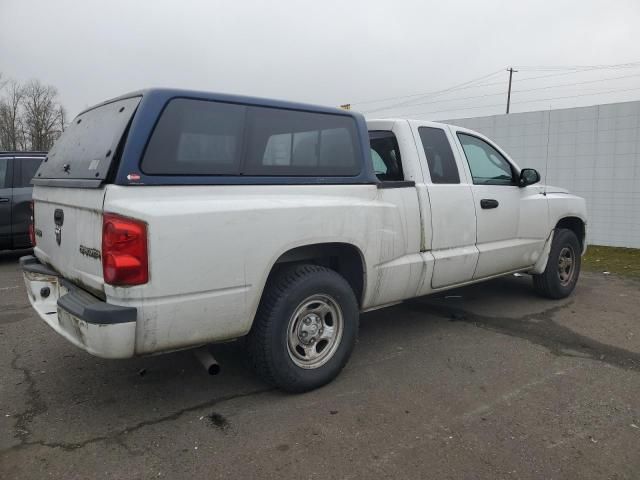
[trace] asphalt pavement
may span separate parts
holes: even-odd
[[[355,354],[339,378],[322,389],[300,395],[284,394],[263,384],[246,367],[240,342],[213,347],[223,371],[216,377],[208,376],[189,351],[123,361],[101,360],[79,350],[54,333],[30,310],[18,265],[19,253],[0,253],[0,479],[54,478],[69,479],[225,478],[322,479],[503,479],[640,479],[640,282],[598,273],[584,273],[572,298],[554,302],[535,296],[527,276],[504,278],[364,314]]]

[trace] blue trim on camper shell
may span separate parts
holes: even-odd
[[[364,118],[361,114],[334,108],[260,98],[174,89],[155,88],[127,94],[103,103],[136,96],[143,96],[133,118],[114,180],[115,184],[128,186],[139,185],[223,185],[258,184],[262,185],[279,184],[375,184],[379,183],[370,160],[370,147],[367,126]],[[175,98],[187,98],[302,111],[338,115],[351,117],[355,120],[360,143],[361,169],[357,176],[269,176],[179,175],[146,175],[141,171],[140,164],[148,141],[163,110],[169,101]],[[137,174],[140,178],[136,180],[127,179],[130,174]]]

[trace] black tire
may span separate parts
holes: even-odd
[[[353,290],[344,278],[336,272],[324,267],[307,264],[299,264],[284,268],[272,276],[264,292],[251,330],[247,337],[247,345],[249,360],[256,373],[266,382],[288,392],[304,392],[323,386],[335,378],[346,364],[355,346],[358,331],[359,309]],[[309,361],[299,357],[301,350],[291,347],[292,337],[298,342],[302,341],[300,335],[308,335],[302,323],[310,315],[321,326],[324,321],[310,312],[303,319],[301,311],[308,305],[309,312],[315,307],[313,301],[319,297],[331,306],[339,308],[333,313],[320,313],[337,330],[338,321],[331,317],[341,318],[341,335],[339,339],[330,341],[331,348],[325,352],[326,359],[322,365],[304,368],[295,363]],[[319,339],[313,348],[319,349],[324,340]]]
[[[581,264],[581,255],[582,251],[579,240],[573,231],[566,229],[556,229],[550,251],[546,267],[543,273],[537,275],[533,275],[533,282],[535,290],[541,295],[547,298],[554,299],[560,299],[568,297],[573,291],[577,282],[579,276]],[[566,256],[567,251],[571,252],[572,260],[572,268],[570,272],[566,271],[568,267],[561,267],[560,262],[561,255]]]

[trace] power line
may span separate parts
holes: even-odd
[[[458,89],[467,86],[471,86],[481,80],[490,78],[502,72],[496,71],[483,77],[473,80],[445,89],[421,96],[415,99],[409,100],[393,105],[395,107],[401,107],[409,104],[417,100],[428,98],[432,98],[456,91]]]
[[[423,98],[427,96],[431,97],[441,95],[445,93],[449,93],[461,87],[467,86],[489,78],[495,76],[503,70],[498,70],[491,73],[482,76],[472,80],[444,89],[430,92],[397,97],[395,98],[421,97]],[[414,100],[411,100],[406,101],[391,105],[384,108],[377,108],[369,112],[374,112],[380,110],[384,110],[388,108],[400,107]],[[370,101],[368,102],[357,102],[357,104],[372,103],[375,101]]]
[[[550,85],[546,86],[519,90],[513,90],[513,94],[544,90],[554,88],[559,88],[569,86],[575,86],[601,82],[635,77],[639,77],[640,73],[635,74],[604,78],[585,81]],[[504,95],[504,91],[503,92],[495,93],[463,97],[437,100],[427,102],[423,102],[409,105],[404,108],[411,108],[423,105],[427,105],[448,102],[491,97]],[[505,82],[498,82],[497,84],[503,85]],[[371,113],[369,110],[362,113]],[[393,109],[393,107],[389,107],[389,109]]]
[[[424,92],[406,95],[382,98],[378,99],[361,101],[357,102],[353,102],[351,103],[359,105],[363,104],[376,103],[384,101],[413,97],[421,96],[431,94],[438,93],[441,91],[433,91],[431,92]],[[499,70],[492,73],[471,81],[469,82],[479,81],[487,78],[494,75],[498,74],[502,70]],[[449,87],[450,89],[455,87]],[[468,81],[464,84],[469,83]]]
[[[522,70],[539,71],[569,70],[595,70],[602,69],[625,68],[631,68],[640,65],[640,62],[631,62],[627,63],[620,64],[598,65],[593,65],[571,66],[518,66],[518,68]]]
[[[534,80],[555,77],[571,75],[576,74],[585,73],[588,71],[581,70],[574,71],[536,76],[530,77],[518,78],[518,83]],[[500,85],[504,85],[504,80],[499,82],[494,82],[475,85],[458,89],[459,90],[464,90],[472,88],[479,88],[489,86]]]
[[[563,76],[578,74],[590,72],[596,70],[576,70],[572,71],[552,74],[535,76],[529,77],[519,78],[518,81],[520,83],[527,81],[547,78]],[[504,82],[497,82],[494,84],[501,84]],[[636,67],[636,68],[640,67],[640,66]]]
[[[620,64],[584,66],[550,67],[541,66],[526,67],[515,67],[523,70],[544,68],[545,69],[563,69],[572,71],[532,77],[525,77],[518,80],[520,82],[544,78],[582,73],[590,71],[606,69],[612,69],[633,68],[640,67],[640,61]],[[440,94],[445,91],[462,90],[472,88],[503,84],[503,82],[497,82],[475,85],[465,85],[500,73],[503,70],[499,70],[478,79],[471,81],[439,91],[425,92],[389,97],[352,102],[351,105],[361,105],[405,98],[416,97]]]
[[[640,86],[628,89],[621,89],[597,92],[590,93],[556,97],[545,98],[514,102],[516,104],[536,103],[538,102],[574,98],[597,95],[602,95],[616,93],[622,93],[624,92],[640,90]],[[487,108],[503,106],[501,102],[500,104],[483,105],[481,106],[465,107],[454,109],[449,109],[434,111],[413,112],[412,115],[420,115],[436,113],[450,112],[471,110],[472,109]]]
[[[558,100],[558,99],[575,98],[589,96],[598,95],[602,95],[614,93],[622,93],[624,92],[640,90],[640,87],[632,87],[634,88],[622,89],[616,89],[605,91],[588,93],[572,95],[539,99],[530,100],[514,102],[518,104],[527,103],[533,103],[541,101]]]
[[[518,83],[521,83],[527,81],[545,78],[570,75],[573,74],[584,73],[584,71],[574,71],[570,72],[566,72],[554,74],[537,76],[520,78],[518,79]],[[484,83],[462,87],[455,90],[457,91],[496,85],[504,85],[504,81],[500,81],[498,82]],[[365,103],[373,103],[382,101],[384,100],[372,100]],[[404,98],[402,97],[393,97],[396,98]],[[419,96],[417,95],[410,95],[413,96]]]
[[[636,77],[640,76],[640,73],[633,74],[613,77],[609,77],[598,79],[590,80],[579,82],[575,82],[560,84],[551,85],[521,90],[514,90],[514,93],[521,93],[552,88],[556,88],[560,87],[581,85],[601,82],[604,81],[616,80],[628,78]]]

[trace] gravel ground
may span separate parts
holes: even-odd
[[[239,342],[213,348],[223,368],[220,376],[208,377],[189,351],[124,361],[108,361],[94,358],[70,345],[35,317],[28,304],[17,262],[19,254],[0,254],[0,479],[20,478],[109,479],[138,478],[341,478],[425,478],[640,479],[640,282],[611,275],[584,272],[574,296],[564,301],[549,301],[534,296],[528,277],[510,277],[409,302],[363,315],[359,342],[350,363],[337,380],[322,389],[302,395],[288,395],[265,386],[246,369]]]

